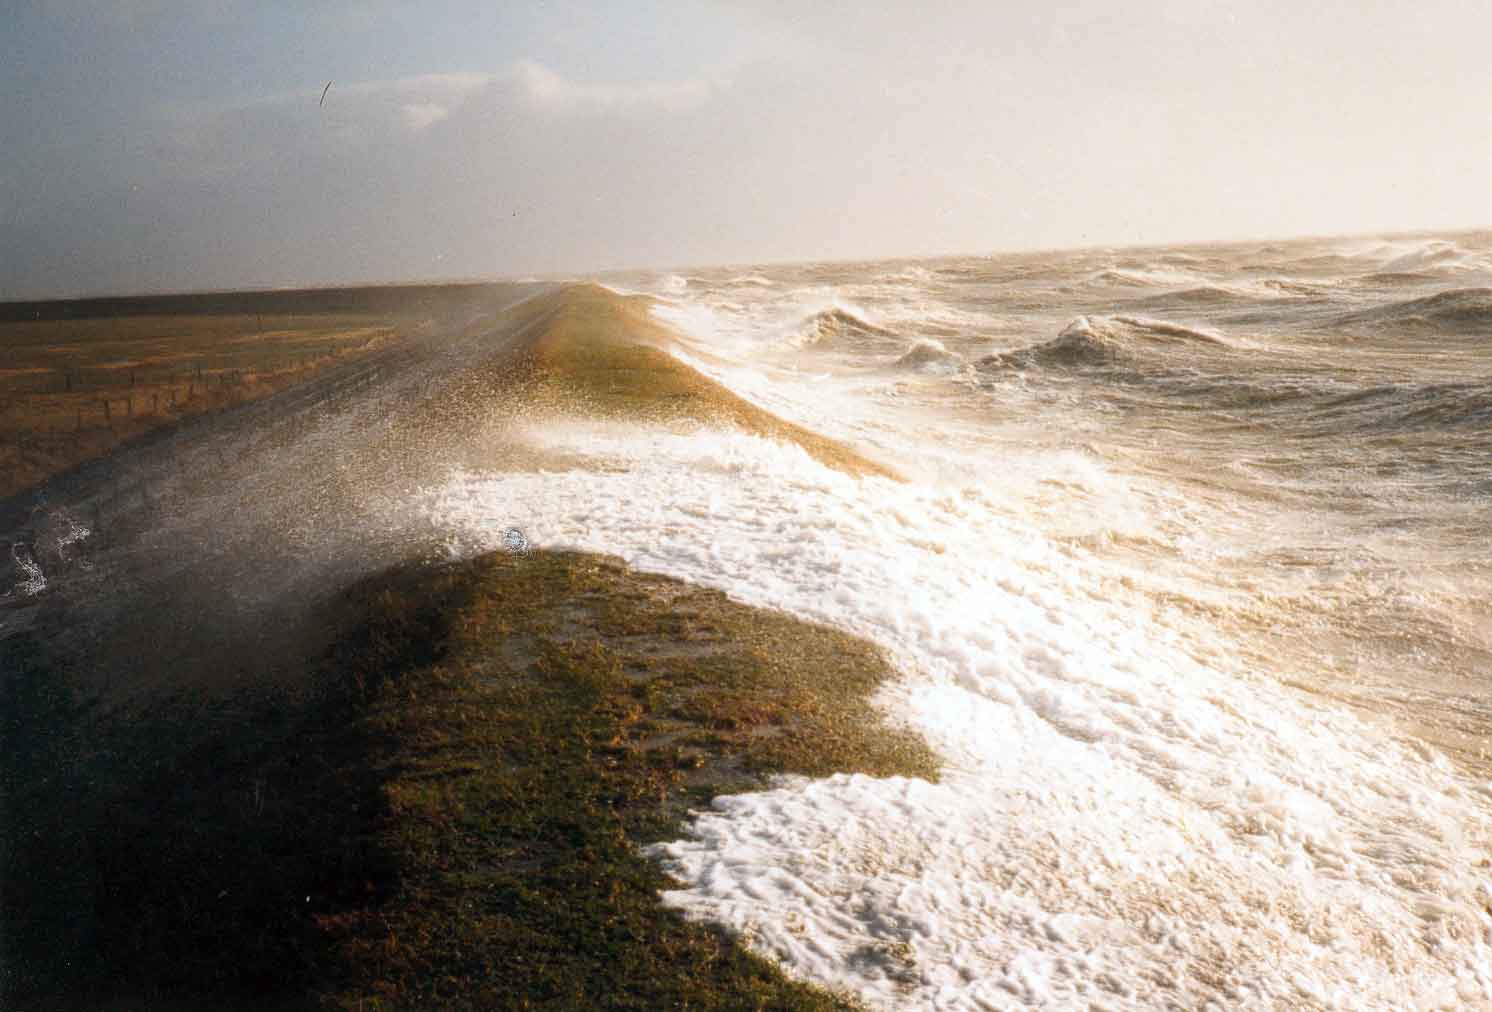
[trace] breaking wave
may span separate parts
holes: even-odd
[[[892,332],[866,319],[851,309],[836,305],[814,313],[801,322],[794,333],[791,343],[799,347],[826,350],[845,350],[863,345],[867,339],[892,337]]]
[[[929,372],[955,372],[961,365],[963,360],[958,354],[947,349],[941,342],[934,339],[920,339],[896,361],[894,366],[899,369]]]
[[[1185,285],[1194,285],[1198,279],[1196,275],[1183,271],[1161,270],[1146,270],[1135,268],[1109,268],[1096,273],[1089,278],[1089,282],[1101,285],[1131,288],[1151,288],[1174,287]]]
[[[605,467],[461,476],[431,493],[430,512],[451,529],[453,550],[486,550],[513,516],[536,545],[593,549],[866,636],[891,653],[906,676],[880,700],[949,758],[942,784],[843,775],[717,799],[680,837],[651,850],[682,883],[667,902],[734,931],[797,977],[848,990],[875,1008],[1359,1008],[1492,1008],[1492,889],[1485,870],[1492,797],[1485,758],[1490,567],[1485,556],[1492,373],[1483,343],[1442,335],[1490,332],[1492,288],[1474,288],[1452,255],[1423,243],[1314,241],[1121,255],[1108,251],[770,269],[775,288],[726,281],[751,268],[725,267],[681,298],[715,377],[744,399],[903,465],[905,484],[824,469],[794,446],[731,431],[537,427],[525,436],[544,452],[605,460]],[[976,383],[955,351],[972,339],[1001,352],[979,360]],[[952,382],[914,381],[956,366]]]
[[[1216,331],[1163,320],[1130,316],[1082,316],[1068,324],[1056,338],[1038,345],[985,357],[976,364],[985,369],[1002,369],[1111,367],[1122,364],[1138,364],[1147,349],[1173,348],[1192,346],[1228,347],[1226,339]]]
[[[1465,259],[1465,252],[1454,242],[1437,241],[1427,243],[1406,253],[1394,257],[1383,264],[1381,271],[1389,273],[1423,271],[1428,268],[1446,266],[1460,266]]]

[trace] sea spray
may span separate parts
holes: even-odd
[[[727,431],[548,425],[526,437],[566,466],[555,473],[457,474],[422,503],[459,553],[489,548],[504,522],[522,523],[537,544],[585,547],[839,626],[885,646],[904,675],[880,703],[928,737],[948,762],[941,784],[840,776],[720,800],[654,853],[681,881],[669,902],[731,928],[797,975],[857,992],[879,1007],[1489,1008],[1489,845],[1492,622],[1485,395],[1492,386],[1481,297],[1492,282],[1492,234],[1439,239],[1332,240],[695,270],[682,288],[655,275],[629,275],[623,287],[659,295],[653,314],[679,329],[676,356],[761,407],[883,458],[909,480],[857,479],[815,463],[798,448]],[[803,322],[838,306],[886,333],[840,331],[832,352],[791,339]],[[891,372],[887,367],[925,340],[978,369]]]
[[[655,851],[689,887],[668,897],[693,914],[723,922],[806,978],[855,990],[884,1007],[979,1007],[980,1002],[1108,1001],[1112,1007],[1146,1008],[1169,996],[1193,1004],[1337,1003],[1373,1009],[1486,999],[1490,978],[1486,878],[1475,866],[1489,843],[1486,801],[1442,762],[1431,762],[1350,715],[1310,704],[1252,672],[1199,664],[1186,640],[1200,633],[1124,594],[1122,578],[1082,551],[1054,544],[974,488],[935,488],[848,477],[815,464],[797,449],[730,433],[669,434],[574,427],[532,434],[538,444],[593,453],[612,467],[550,474],[460,475],[428,500],[459,553],[490,548],[489,516],[523,516],[536,544],[616,553],[635,566],[718,587],[747,602],[780,607],[868,636],[892,651],[907,679],[886,701],[941,748],[951,765],[943,785],[851,777],[786,782],[773,791],[721,800],[680,841]]]

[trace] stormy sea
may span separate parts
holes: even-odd
[[[538,428],[525,437],[588,464],[498,475],[462,471],[421,499],[458,556],[492,548],[503,526],[516,523],[533,544],[594,550],[855,633],[884,647],[902,676],[877,702],[932,743],[947,763],[941,783],[859,776],[779,780],[770,791],[721,798],[654,854],[684,886],[665,898],[691,916],[727,926],[793,975],[854,994],[875,1008],[1492,1008],[1492,683],[1492,233],[1203,245],[619,274],[601,279],[617,293],[650,295],[678,358],[758,405],[884,462],[909,480],[842,474],[790,445],[723,430],[663,431],[606,423]]]

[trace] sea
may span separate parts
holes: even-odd
[[[678,358],[771,412],[852,445],[907,478],[852,477],[816,462],[799,448],[728,430],[677,431],[598,423],[536,427],[522,437],[583,463],[548,471],[456,474],[419,497],[457,556],[500,547],[501,531],[517,526],[533,546],[593,550],[858,634],[884,647],[899,675],[875,700],[888,721],[918,730],[946,761],[940,782],[855,775],[781,778],[759,792],[719,798],[651,853],[678,881],[663,898],[689,916],[724,926],[793,976],[854,996],[874,1009],[1492,1009],[1492,340],[1492,231],[633,272],[600,279],[619,293],[648,295]]]

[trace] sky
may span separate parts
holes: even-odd
[[[464,3],[453,0],[289,3],[242,0],[11,0],[0,54],[0,298],[583,273],[622,268],[982,253],[1004,250],[1480,227],[1492,224],[1492,61],[1485,56],[1492,10],[1479,0],[1313,2],[1166,0],[874,4],[765,0]]]

